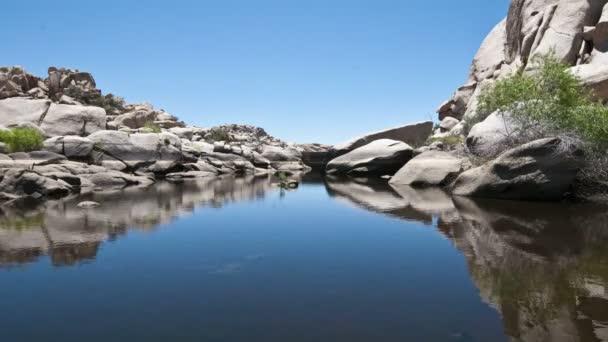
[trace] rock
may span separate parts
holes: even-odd
[[[561,146],[562,141],[558,138],[546,138],[529,143],[510,150],[500,155],[497,159],[479,167],[464,172],[456,179],[453,191],[454,195],[489,198],[517,200],[560,200],[570,189],[582,162],[582,151],[571,148],[565,150]]]
[[[37,194],[50,197],[59,197],[67,195],[72,191],[72,187],[66,182],[45,177],[31,170],[17,169],[10,169],[4,173],[4,176],[0,182],[0,192],[4,192],[14,194],[21,196],[25,196]]]
[[[48,112],[51,102],[47,100],[37,100],[21,98],[10,98],[8,99],[0,100],[0,125],[6,126],[25,123],[30,123],[38,126]]]
[[[251,161],[256,167],[267,168],[272,163],[268,159],[264,157],[260,154],[254,151],[251,156]]]
[[[59,136],[70,135],[85,136],[106,129],[106,113],[104,109],[99,107],[70,105],[56,104],[52,104],[44,117],[40,126],[49,136]]]
[[[56,180],[61,180],[67,183],[73,187],[78,189],[81,185],[81,179],[77,176],[70,174],[72,173],[60,172],[45,172],[47,173],[42,173],[43,176]]]
[[[130,128],[135,129],[144,127],[146,124],[151,123],[155,121],[157,117],[157,112],[150,109],[144,109],[126,113],[118,116],[113,120],[114,125],[118,127],[124,126]]]
[[[283,148],[275,146],[270,146],[266,145],[268,146],[264,146],[261,156],[271,162],[286,162],[301,161],[301,153],[295,149],[291,148]]]
[[[134,176],[126,173],[115,171],[109,171],[102,173],[88,174],[80,176],[86,179],[93,183],[96,187],[113,189],[120,188],[137,185],[138,186],[146,186],[154,184],[154,180],[150,178],[142,176]]]
[[[93,150],[94,144],[90,139],[77,136],[59,136],[44,140],[44,146],[45,150],[59,154],[62,154],[69,158],[86,158],[90,156]]]
[[[34,160],[36,165],[41,165],[58,163],[67,159],[66,157],[60,154],[52,152],[46,151],[34,151],[28,153],[29,159]]]
[[[135,169],[145,167],[154,172],[163,172],[169,169],[178,161],[182,159],[181,144],[181,140],[173,134],[165,132],[159,134],[151,133],[139,133],[130,135],[123,132],[106,130],[95,133],[88,137],[95,145],[96,151],[92,154],[97,163],[110,168],[121,170],[119,164],[123,165],[123,169],[127,167]]]
[[[459,120],[452,117],[447,117],[443,119],[440,124],[439,127],[441,130],[441,132],[448,132],[460,122]]]
[[[341,144],[335,145],[330,152],[333,158],[335,158],[377,140],[384,139],[388,139],[403,142],[409,145],[419,145],[425,142],[432,133],[433,126],[433,122],[427,121],[403,126],[381,131],[369,133],[365,135]]]
[[[77,204],[77,207],[84,209],[90,209],[98,207],[101,205],[100,203],[92,201],[84,201]]]
[[[513,139],[515,134],[517,134],[519,129],[509,113],[495,112],[487,117],[484,121],[478,123],[472,127],[466,139],[466,145],[471,151],[479,155],[494,155],[504,149],[505,144],[509,139]]]
[[[60,104],[73,105],[82,105],[82,104],[70,97],[66,95],[62,95],[59,101]]]
[[[326,165],[326,174],[358,174],[365,173],[381,175],[389,174],[393,174],[412,158],[413,150],[410,146],[403,142],[387,139],[374,140],[375,141],[332,160]]]
[[[193,134],[194,134],[194,130],[192,128],[188,127],[184,128],[180,127],[173,127],[175,128],[170,128],[169,131],[170,132],[181,138],[192,140]]]
[[[408,185],[420,187],[429,186],[446,186],[458,176],[464,170],[464,161],[446,152],[438,151],[427,151],[415,157],[406,164],[392,177],[389,183],[392,185]]]
[[[63,153],[66,157],[71,158],[85,158],[90,156],[92,152],[94,147],[94,143],[90,139],[77,136],[65,136],[63,140]]]
[[[182,172],[170,173],[165,176],[167,180],[173,181],[177,181],[185,179],[193,179],[211,177],[216,175],[216,173],[203,171],[188,171],[186,172]]]

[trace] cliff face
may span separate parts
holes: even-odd
[[[452,97],[438,108],[439,120],[449,117],[466,120],[475,110],[477,98],[482,88],[515,70],[529,70],[533,67],[529,63],[535,56],[553,54],[562,61],[572,66],[572,72],[579,76],[583,82],[594,89],[596,96],[601,99],[608,99],[608,11],[607,0],[512,0],[507,17],[494,27],[482,44],[473,61],[466,83],[456,91]]]

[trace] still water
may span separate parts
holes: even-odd
[[[347,181],[306,176],[297,191],[282,192],[264,178],[213,178],[179,184],[161,183],[148,188],[96,193],[47,203],[40,207],[5,209],[0,218],[0,341],[493,341],[608,341],[608,210],[599,207],[454,199],[437,189],[390,188],[387,184],[361,179]],[[75,205],[85,199],[103,203],[98,209],[82,210]]]

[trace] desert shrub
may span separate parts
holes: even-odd
[[[83,104],[87,105],[100,107],[105,109],[107,113],[118,113],[124,111],[125,102],[123,98],[110,94],[102,95],[96,91],[86,91],[79,87],[71,84],[68,88],[64,89],[64,94]]]
[[[490,87],[482,90],[476,110],[477,116],[468,125],[481,121],[495,111],[506,112],[510,113],[520,128],[518,133],[524,133],[532,138],[554,135],[570,135],[579,137],[590,149],[604,149],[608,147],[608,108],[602,104],[593,100],[591,91],[582,85],[579,79],[568,70],[569,66],[562,63],[553,56],[549,55],[534,60],[536,72],[528,73],[518,72],[513,75],[497,81]]]
[[[464,139],[462,136],[458,135],[446,135],[448,136],[440,137],[430,137],[428,143],[441,142],[446,145],[452,146],[456,146],[460,145],[464,143]]]
[[[14,129],[0,131],[0,141],[6,144],[10,153],[19,152],[26,152],[40,149],[43,145],[43,138],[39,132],[32,128],[12,128]]]
[[[162,132],[161,127],[153,122],[150,121],[145,123],[144,127],[143,127],[146,132],[153,133],[160,133]]]
[[[229,142],[232,140],[229,133],[225,130],[219,129],[215,128],[217,129],[211,129],[209,133],[208,140],[213,141],[222,141]]]

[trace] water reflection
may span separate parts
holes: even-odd
[[[408,187],[394,188],[392,193],[389,186],[362,179],[352,183],[329,179],[326,184],[332,196],[347,200],[358,206],[408,220],[417,220],[428,223],[435,217],[437,229],[452,241],[454,245],[466,258],[470,274],[483,300],[493,307],[501,314],[506,334],[516,341],[608,341],[608,211],[602,207],[484,200],[480,202],[458,197],[452,198],[439,189],[415,189]]]
[[[453,198],[439,189],[392,188],[384,182],[362,179],[347,180],[309,175],[302,178],[303,183],[324,183],[329,196],[339,201],[396,218],[419,222],[435,227],[465,256],[471,277],[483,300],[501,314],[505,333],[515,341],[608,341],[608,211],[601,207],[495,201],[478,202],[463,198]],[[231,202],[254,201],[279,191],[268,178],[239,178],[225,177],[204,179],[177,184],[163,183],[143,189],[129,189],[111,192],[98,192],[46,203],[42,205],[4,208],[0,220],[0,265],[5,268],[20,267],[48,255],[55,266],[72,265],[94,259],[104,241],[117,239],[132,229],[149,231],[201,206],[220,207]],[[102,203],[101,207],[90,210],[78,209],[76,204],[84,199]],[[235,272],[236,263],[216,272]]]
[[[48,255],[55,266],[72,265],[95,258],[102,242],[108,240],[114,240],[123,235],[130,229],[151,231],[160,225],[168,223],[173,219],[188,213],[200,206],[219,207],[231,202],[251,201],[264,198],[266,192],[270,189],[276,188],[270,178],[226,176],[200,179],[177,184],[169,183],[161,183],[145,188],[129,188],[118,191],[96,192],[38,204],[21,205],[10,208],[3,208],[0,217],[0,267],[9,268],[36,261],[40,256]],[[77,207],[78,203],[87,200],[102,203],[100,207],[90,210],[84,210]]]

